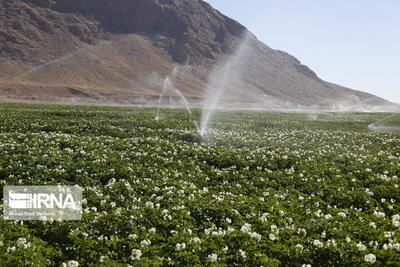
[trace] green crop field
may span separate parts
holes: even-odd
[[[193,122],[184,110],[162,109],[160,121],[154,121],[155,109],[150,108],[9,104],[0,104],[0,185],[80,185],[84,198],[82,221],[7,221],[0,217],[0,266],[93,266],[155,266],[159,265],[190,266],[400,266],[400,114],[369,128],[368,126],[391,115],[383,113],[287,113],[252,111],[220,111],[205,141],[197,134]],[[194,110],[193,117],[199,121],[200,111]]]

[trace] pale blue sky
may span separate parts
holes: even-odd
[[[316,72],[322,79],[352,88],[372,93],[400,104],[400,0],[255,0],[245,1],[233,0],[205,0],[223,13],[239,21],[270,47],[288,52],[293,55]]]

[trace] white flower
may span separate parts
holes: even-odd
[[[375,194],[367,188],[365,189],[367,190],[365,190],[367,194],[368,194],[372,196]]]
[[[312,265],[310,264],[304,264],[300,267],[312,267]]]
[[[241,231],[244,233],[248,233],[251,229],[251,225],[246,223],[241,227]]]
[[[177,232],[179,231],[174,230],[171,230],[170,233],[174,235],[179,233]],[[209,233],[206,232],[207,236]],[[206,228],[206,230],[207,230],[207,229]]]
[[[343,218],[346,218],[347,217],[345,213],[343,212],[339,212],[338,215],[339,216]]]
[[[275,235],[271,233],[270,235],[269,233],[269,239],[273,241],[277,240],[276,239],[276,236]]]
[[[216,254],[212,254],[208,255],[208,260],[211,262],[216,262],[218,259],[218,255]]]
[[[263,213],[265,214],[261,215],[260,220],[262,222],[266,222],[269,220],[267,218],[268,214],[267,213]]]
[[[176,246],[176,250],[179,251],[187,249],[186,248],[186,243],[177,243]]]
[[[154,208],[154,203],[153,203],[149,201],[145,203],[145,206],[149,208]]]
[[[201,243],[201,239],[197,237],[195,237],[190,240],[192,243],[199,243],[197,244]]]
[[[245,251],[241,250],[239,250],[239,254],[244,258],[248,257],[247,256]]]
[[[318,248],[322,248],[323,247],[323,243],[322,242],[318,240],[314,240],[313,243],[314,246]]]
[[[368,263],[372,263],[371,264],[376,262],[376,256],[373,254],[369,254],[364,257],[364,261]]]
[[[135,240],[137,237],[137,235],[135,234],[130,234],[128,237],[128,239]]]
[[[17,246],[19,247],[23,247],[25,249],[29,248],[31,245],[31,243],[27,243],[27,242],[26,238],[19,238],[17,241]]]
[[[142,240],[144,241],[140,241],[142,242],[140,243],[142,247],[148,246],[151,245],[151,241],[149,240]]]
[[[394,215],[392,217],[392,223],[394,227],[400,227],[400,215],[398,214]]]
[[[302,252],[304,248],[303,245],[299,244],[296,245],[296,250],[300,251],[301,252]]]
[[[315,211],[314,214],[318,217],[320,217],[322,212],[321,210],[317,210],[319,211]]]
[[[73,260],[69,261],[68,260],[67,266],[70,267],[78,267],[79,265],[80,264],[76,261]]]
[[[12,247],[8,247],[7,249],[7,253],[11,253],[15,251],[16,249],[16,247],[14,246]]]
[[[352,241],[351,238],[347,236],[346,238],[346,242],[349,243]]]
[[[27,240],[24,238],[19,238],[17,241],[17,245],[19,246],[23,246],[26,242]]]
[[[135,260],[139,260],[142,255],[142,254],[141,250],[137,249],[133,249],[131,252],[131,259]]]
[[[227,218],[225,219],[227,223],[231,224],[232,222],[233,221],[229,218]]]
[[[365,251],[366,250],[366,246],[360,242],[360,244],[359,242],[356,246],[359,251]]]
[[[336,247],[337,245],[336,241],[334,239],[330,240],[332,239],[328,240],[327,244],[329,245],[327,246],[331,246]]]
[[[391,238],[394,234],[394,232],[385,232],[384,235],[385,238]]]
[[[303,228],[299,228],[298,227],[297,232],[299,235],[302,234],[304,236],[308,235],[307,234],[306,230]]]
[[[375,211],[374,210],[374,215],[379,218],[385,218],[386,215],[384,214],[386,213]]]
[[[150,228],[148,232],[151,234],[157,233],[156,232],[156,228]]]
[[[262,237],[261,235],[255,232],[250,232],[252,233],[249,233],[251,237],[252,238],[257,239],[255,240],[260,241]]]

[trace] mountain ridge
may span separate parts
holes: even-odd
[[[0,94],[3,98],[44,101],[67,100],[73,98],[83,102],[108,103],[153,103],[160,93],[163,78],[170,74],[175,65],[181,66],[174,83],[192,102],[200,102],[208,83],[210,71],[221,61],[233,54],[241,41],[241,36],[248,32],[244,26],[222,14],[203,1],[199,0],[12,0],[0,3]],[[338,102],[348,104],[356,104],[373,97],[370,105],[385,105],[389,102],[373,95],[329,83],[320,79],[314,71],[286,52],[272,49],[251,36],[252,49],[247,56],[253,59],[251,69],[239,82],[242,92],[249,92],[257,98],[261,96],[269,99],[264,106],[288,103],[292,106],[300,105],[327,108]],[[171,93],[171,98],[177,98]]]

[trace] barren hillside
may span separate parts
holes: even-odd
[[[255,98],[258,106],[300,105],[327,108],[337,104],[367,104],[373,106],[387,103],[386,101],[365,93],[353,90],[322,81],[314,72],[287,53],[275,50],[260,42],[239,23],[225,16],[201,0],[9,0],[0,2],[0,95],[3,100],[26,101],[53,101],[136,104],[153,103],[157,100],[164,77],[170,73],[175,65],[180,67],[173,81],[178,89],[193,102],[199,103],[209,82],[209,73],[237,50],[244,35],[250,36],[248,49],[243,57],[243,70],[240,77],[235,77],[235,89],[227,99],[231,101],[251,103]],[[170,92],[172,99],[177,96]]]

